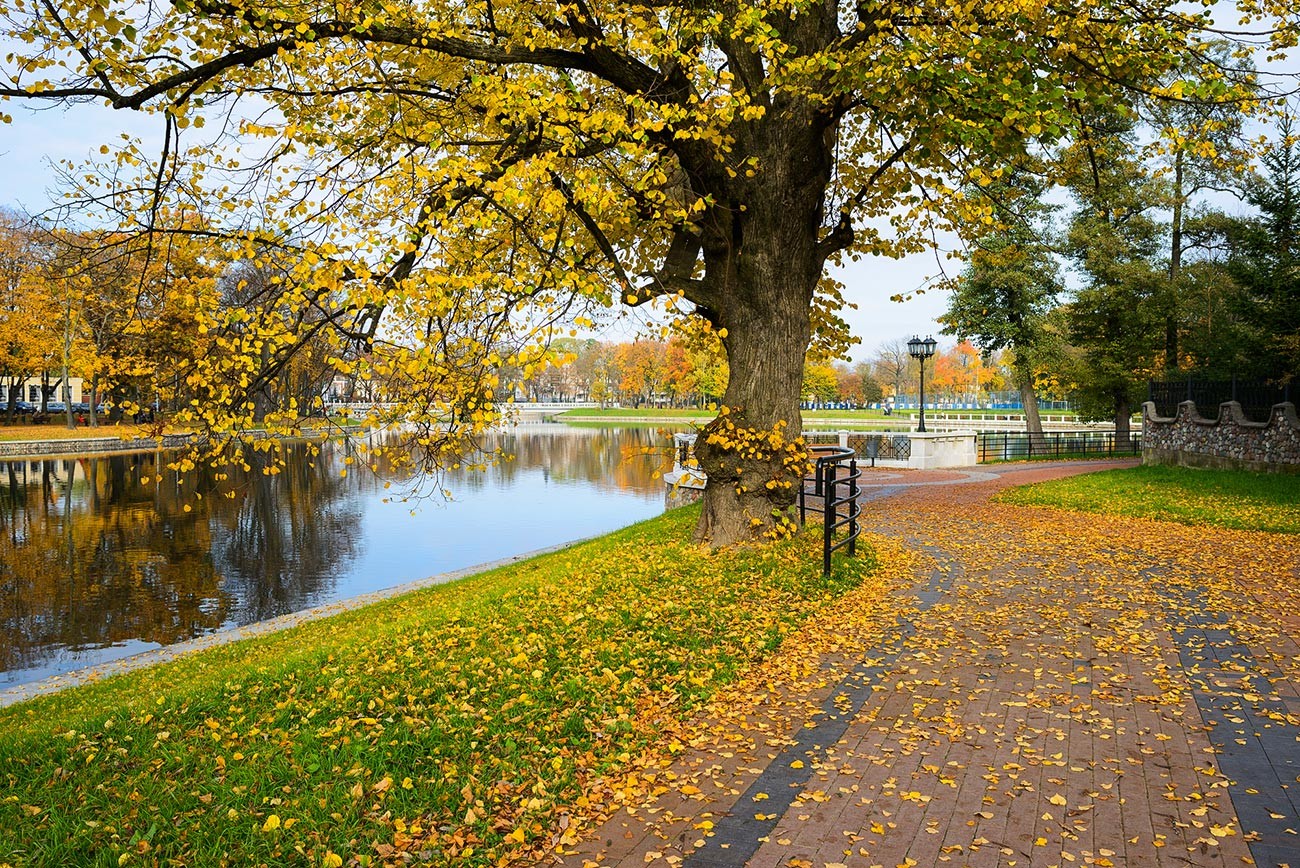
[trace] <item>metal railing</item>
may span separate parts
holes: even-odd
[[[1148,400],[1156,404],[1157,416],[1175,417],[1179,403],[1193,400],[1201,417],[1212,420],[1218,418],[1220,403],[1234,401],[1239,403],[1246,418],[1256,422],[1267,422],[1272,414],[1272,407],[1276,404],[1294,400],[1290,383],[1278,383],[1257,379],[1239,379],[1235,377],[1229,380],[1198,380],[1191,378],[1183,380],[1148,382]]]
[[[850,556],[856,555],[856,542],[861,530],[859,519],[860,509],[858,481],[863,474],[857,465],[857,455],[852,448],[836,447],[814,447],[810,450],[815,457],[814,470],[811,480],[805,479],[799,493],[800,523],[805,523],[809,509],[820,510],[823,517],[823,575],[829,575],[831,570],[831,556],[834,551],[846,547]],[[836,534],[841,528],[847,528],[846,535],[837,541]],[[809,502],[810,496],[816,500],[810,508]],[[808,489],[809,481],[813,487]]]
[[[1135,456],[1141,454],[1141,435],[1130,433],[1127,438],[1118,436],[1113,431],[1085,430],[1062,432],[1046,432],[1040,435],[1023,432],[981,432],[977,438],[977,459],[980,463],[1017,460],[1039,460],[1096,456]]]
[[[911,455],[911,437],[906,434],[874,433],[865,434],[849,433],[846,438],[848,446],[854,450],[860,458],[869,459],[873,468],[877,459],[907,461]]]

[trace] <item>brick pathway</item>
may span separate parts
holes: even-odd
[[[926,555],[917,583],[871,616],[848,618],[829,646],[803,649],[788,641],[736,716],[705,721],[699,735],[667,768],[646,770],[655,799],[625,806],[578,846],[555,858],[565,865],[791,866],[795,868],[929,866],[1260,866],[1300,868],[1300,622],[1295,603],[1300,574],[1293,542],[1279,535],[1218,531],[992,504],[987,498],[1004,486],[1099,467],[1074,463],[968,474],[877,471],[868,482],[868,526]],[[790,663],[803,650],[813,655],[812,664]]]

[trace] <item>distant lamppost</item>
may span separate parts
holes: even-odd
[[[925,407],[924,378],[925,361],[935,354],[936,342],[930,335],[924,341],[915,335],[907,344],[910,355],[920,361],[920,411],[918,432],[926,432],[924,412]]]

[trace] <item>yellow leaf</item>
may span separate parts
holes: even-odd
[[[341,868],[343,861],[342,857],[331,851],[327,851],[321,862],[322,868]]]
[[[270,832],[280,828],[281,822],[278,815],[273,814],[268,816],[262,827],[262,832]]]
[[[1067,803],[1067,799],[1063,796],[1059,794],[1053,794],[1048,800],[1051,804],[1059,806],[1065,806]]]

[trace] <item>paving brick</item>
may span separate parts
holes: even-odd
[[[702,868],[802,866],[1086,866],[1300,866],[1300,822],[1300,717],[1300,651],[1295,647],[1292,585],[1300,579],[1300,566],[1274,583],[1246,569],[1240,595],[1222,589],[1221,564],[1268,556],[1249,535],[1227,538],[1230,550],[1212,549],[1193,531],[1171,527],[1135,540],[1107,521],[1045,512],[1033,523],[1011,521],[986,499],[1004,485],[1080,470],[1076,465],[1004,471],[994,480],[963,484],[950,474],[887,479],[890,495],[871,501],[872,526],[936,557],[936,566],[897,607],[910,612],[908,630],[884,630],[859,659],[826,659],[839,673],[816,689],[788,688],[757,709],[743,733],[723,734],[677,758],[671,772],[716,784],[689,798],[672,789],[649,804],[621,810],[577,848],[555,858],[562,864],[638,865],[647,863]],[[1114,528],[1114,547],[1080,552],[1069,540],[1080,520]],[[817,707],[839,693],[859,697],[851,718],[832,725]],[[739,821],[768,813],[778,800],[754,795],[777,789],[796,798],[761,824]],[[834,739],[806,739],[794,769],[788,747],[813,724]],[[984,526],[962,526],[951,514],[970,507],[988,510]],[[1286,819],[1263,823],[1270,809]]]

